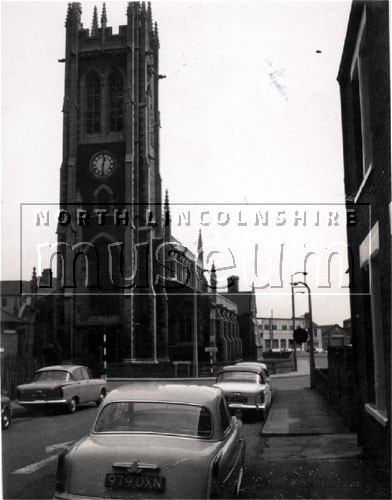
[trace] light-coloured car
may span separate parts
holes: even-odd
[[[17,386],[17,403],[25,407],[39,407],[44,408],[53,407],[58,408],[62,407],[71,413],[75,412],[77,405],[85,403],[94,402],[99,405],[106,395],[106,381],[102,379],[93,379],[87,367],[78,365],[63,365],[51,366],[39,369],[35,374],[32,383]]]
[[[249,366],[233,365],[224,367],[217,377],[215,386],[223,390],[230,408],[235,409],[250,410],[259,412],[264,419],[272,400],[272,390],[264,369],[256,366]]]
[[[245,445],[241,419],[231,415],[222,391],[214,387],[153,382],[137,382],[111,391],[102,404],[90,434],[73,445],[59,456],[58,463],[55,498],[62,499],[160,498],[181,499],[234,497],[238,494],[242,483]]]
[[[265,363],[248,361],[242,361],[244,362],[240,362],[236,363],[236,366],[240,366],[245,367],[249,366],[259,368],[263,370],[264,370],[266,377],[267,381],[271,384],[269,376],[269,373],[267,365]]]

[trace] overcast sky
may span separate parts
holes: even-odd
[[[290,274],[304,269],[304,254],[313,252],[319,255],[309,259],[308,283],[312,288],[314,321],[320,324],[340,322],[350,316],[347,285],[346,231],[344,221],[343,166],[339,90],[336,80],[351,3],[343,1],[320,1],[186,2],[152,1],[153,19],[158,22],[160,39],[160,73],[167,76],[160,83],[161,137],[161,175],[176,217],[184,212],[190,223],[185,225],[174,218],[173,235],[195,251],[199,228],[211,254],[208,265],[214,260],[218,268],[231,267],[218,273],[223,282],[232,273],[240,276],[240,290],[248,290],[254,282],[258,298],[258,316],[287,317],[291,316]],[[37,243],[56,241],[54,224],[41,233],[30,223],[28,208],[22,225],[23,251],[20,260],[20,203],[57,203],[59,195],[59,172],[62,155],[62,110],[64,65],[57,62],[64,54],[66,2],[2,2],[2,279],[19,279],[22,262],[22,279],[30,279],[33,265],[37,266]],[[108,25],[117,33],[119,24],[126,24],[126,2],[108,1],[107,6]],[[94,2],[83,2],[82,23],[90,29]],[[331,267],[331,287],[327,289],[327,262],[331,251],[338,254]],[[296,295],[298,315],[307,311],[306,295]],[[100,18],[102,3],[97,3]]]

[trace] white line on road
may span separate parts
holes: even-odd
[[[58,455],[53,455],[43,460],[19,469],[18,469],[12,473],[15,474],[22,475],[26,474],[30,474],[33,473],[43,467],[47,464],[58,459]]]
[[[43,467],[47,464],[57,459],[59,455],[55,454],[40,461],[26,466],[21,468],[14,471],[13,474],[24,475],[33,473]],[[68,441],[70,442],[59,443],[55,444],[45,447],[45,452],[50,453],[59,449],[65,448],[71,444],[75,441]]]
[[[45,447],[45,451],[46,453],[50,453],[59,449],[64,448],[65,448],[71,444],[75,442],[74,441],[70,441],[68,442],[67,442],[55,444]]]

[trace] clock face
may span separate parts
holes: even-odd
[[[115,166],[115,162],[113,156],[108,153],[99,153],[92,157],[90,168],[93,174],[98,177],[106,177],[110,175],[114,170]]]

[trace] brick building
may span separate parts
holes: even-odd
[[[391,212],[390,87],[389,20],[389,3],[385,1],[361,1],[355,0],[352,4],[338,77],[340,87],[344,158],[344,178],[348,218],[347,229],[351,291],[350,295],[352,340],[358,382],[359,400],[357,411],[359,415],[359,440],[366,456],[389,461],[391,452],[391,268]]]

